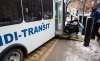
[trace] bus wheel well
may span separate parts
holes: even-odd
[[[19,49],[23,52],[24,56],[27,56],[27,51],[25,47],[21,46],[17,46],[16,49]]]
[[[13,49],[19,49],[23,52],[24,56],[25,57],[26,57],[28,52],[27,53],[27,49],[23,46],[18,44],[14,45],[12,45],[6,48],[2,53],[1,57],[0,58],[1,58],[8,52]]]

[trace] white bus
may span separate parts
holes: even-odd
[[[23,61],[23,56],[24,56],[31,52],[55,36],[55,21],[54,16],[55,18],[53,11],[54,13],[53,5],[54,7],[53,2],[53,0],[0,0],[0,61]]]

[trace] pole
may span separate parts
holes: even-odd
[[[86,26],[85,36],[84,41],[84,45],[85,47],[89,46],[90,41],[91,37],[92,30],[93,28],[93,24],[94,22],[93,18],[88,18]]]
[[[68,4],[72,1],[68,0],[69,1],[63,0],[63,34],[64,32],[65,24],[66,18],[65,14],[67,14],[67,10]]]
[[[86,0],[81,0],[81,1],[83,5],[82,16],[82,20],[81,22],[83,25],[84,21],[84,13],[85,9],[83,8],[85,8],[85,4]],[[82,35],[84,35],[84,34],[85,30],[84,32],[85,29],[82,29]],[[85,28],[85,26],[83,27]]]
[[[64,0],[63,1],[63,32],[64,34],[65,22],[65,4]]]
[[[84,11],[85,5],[86,0],[81,1],[83,2],[83,17],[82,22],[83,24],[84,17],[84,13],[85,9]]]

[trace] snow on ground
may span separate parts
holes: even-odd
[[[58,42],[53,50],[48,56],[45,60],[46,61],[100,61],[100,45],[99,47],[97,41],[93,40],[90,41],[90,43],[89,47],[84,47],[83,44],[85,42],[81,41],[78,41],[70,40],[60,39],[62,40],[58,40]]]
[[[91,39],[90,46],[89,47],[85,47],[83,46],[83,42],[76,42],[78,41],[71,42],[74,46],[74,48],[69,48],[68,51],[66,51],[65,55],[66,53],[66,57],[64,61],[100,61],[100,49],[96,41],[92,40]]]

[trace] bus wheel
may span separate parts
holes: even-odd
[[[5,54],[2,61],[23,61],[23,52],[19,49],[13,49],[11,50]]]

